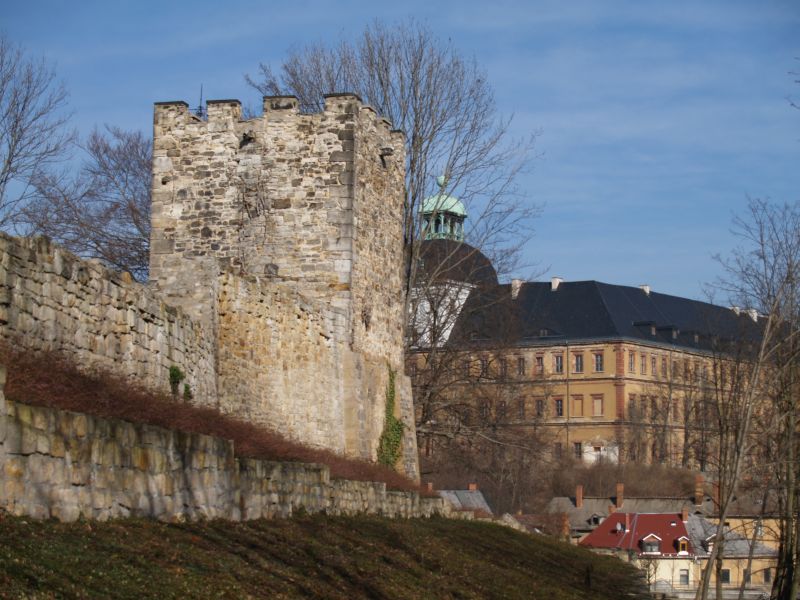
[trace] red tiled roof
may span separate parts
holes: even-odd
[[[649,537],[649,540],[659,541],[659,552],[663,555],[678,555],[680,537],[686,537],[689,556],[693,554],[692,544],[688,540],[688,533],[680,514],[672,513],[646,514],[613,513],[600,524],[597,528],[581,541],[580,545],[595,548],[630,550],[642,553],[642,540]],[[661,541],[657,540],[651,536],[657,536]]]

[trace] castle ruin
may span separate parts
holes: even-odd
[[[0,338],[20,340],[31,349],[59,350],[73,355],[80,364],[95,365],[127,375],[150,387],[168,389],[170,365],[183,369],[195,403],[271,428],[301,442],[374,461],[383,426],[390,370],[396,372],[397,415],[405,423],[401,472],[419,479],[410,382],[403,373],[402,224],[405,156],[403,135],[352,94],[327,95],[323,112],[304,114],[294,97],[265,97],[263,116],[245,120],[238,100],[208,101],[206,121],[193,114],[185,102],[156,103],[154,125],[150,285],[139,284],[92,261],[82,261],[44,240],[0,239]]]

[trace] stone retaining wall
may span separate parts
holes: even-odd
[[[449,516],[449,506],[441,499],[420,498],[418,493],[387,491],[384,483],[331,480],[328,466],[235,457],[233,442],[205,435],[175,431],[152,426],[6,401],[1,393],[6,373],[0,368],[0,508],[12,514],[72,521],[80,518],[101,520],[130,516],[151,517],[169,521],[204,518],[242,520],[291,516],[296,510],[337,515],[365,513],[394,517]]]

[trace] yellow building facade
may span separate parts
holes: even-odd
[[[658,462],[705,470],[710,459],[709,434],[712,426],[714,389],[723,384],[726,361],[719,341],[758,336],[758,314],[654,292],[648,286],[630,287],[592,281],[566,282],[557,277],[548,282],[497,283],[489,262],[478,252],[478,258],[458,262],[460,269],[445,269],[453,277],[428,288],[425,316],[416,323],[446,322],[446,335],[429,328],[412,346],[408,364],[414,385],[420,448],[429,453],[437,439],[426,439],[427,424],[466,429],[486,425],[527,430],[542,444],[547,444],[555,459],[570,457],[589,463],[629,461]]]

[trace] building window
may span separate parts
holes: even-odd
[[[667,376],[667,359],[664,357],[662,357],[661,362],[661,376],[664,378],[668,377]]]
[[[656,368],[657,363],[656,358],[655,356],[651,356],[651,375],[655,376],[657,373],[657,366]]]
[[[584,415],[583,406],[583,395],[574,395],[572,397],[573,405],[572,416],[577,417],[581,417]]]
[[[524,376],[526,367],[525,362],[525,358],[523,357],[518,357],[517,360],[517,374],[520,376]]]
[[[582,459],[583,454],[583,450],[582,443],[580,442],[575,442],[574,441],[573,446],[574,457],[579,460]]]
[[[507,378],[508,370],[507,359],[503,358],[499,360],[500,366],[500,375],[501,379],[505,379]]]
[[[679,584],[688,586],[689,584],[689,570],[687,569],[680,569],[679,572]]]
[[[604,372],[604,355],[601,353],[596,353],[593,355],[594,359],[594,372]]]
[[[633,351],[629,351],[629,372],[634,373],[635,371],[635,354]]]
[[[543,398],[538,398],[535,400],[536,410],[536,416],[539,417],[543,417],[544,415],[544,408],[545,402]]]
[[[544,372],[543,357],[544,356],[536,356],[535,359],[535,369],[537,374],[541,374]]]
[[[603,395],[592,395],[593,412],[593,416],[600,417],[598,416],[603,416],[604,412],[604,400]]]
[[[520,397],[517,401],[517,415],[519,420],[524,420],[526,416],[525,399]]]
[[[480,377],[486,377],[488,370],[488,359],[485,357],[481,357],[480,360]]]
[[[772,581],[772,575],[770,567],[763,570],[763,582],[766,584],[770,584]]]
[[[643,353],[640,358],[640,367],[641,374],[646,374],[647,372],[647,356]]]
[[[488,402],[483,402],[480,406],[480,415],[483,421],[484,421],[488,420],[489,416],[489,407]]]
[[[469,360],[466,360],[462,362],[463,375],[465,378],[469,378],[471,374],[471,364]]]
[[[578,373],[583,373],[583,367],[584,369],[583,360],[583,354],[575,354],[574,356],[575,372]]]
[[[410,363],[409,368],[409,376],[414,379],[417,375],[417,365],[416,361],[414,361]]]
[[[642,540],[641,544],[643,553],[652,553],[656,554],[660,553],[659,548],[659,544],[658,540]]]
[[[730,569],[722,569],[720,573],[720,582],[723,584],[730,584],[731,580],[730,575]]]
[[[557,441],[554,445],[553,452],[555,458],[558,459],[562,458],[563,451],[562,448],[562,443],[558,442]]]
[[[506,401],[499,401],[497,409],[497,421],[505,421],[507,416],[507,412],[506,407],[507,409]]]
[[[688,542],[685,540],[680,540],[678,546],[678,551],[681,553],[688,553]]]
[[[555,398],[554,400],[555,416],[558,417],[563,417],[563,399],[561,398]]]
[[[553,357],[554,368],[554,372],[559,374],[563,372],[563,355],[559,354],[555,354]]]
[[[461,417],[463,425],[468,426],[470,426],[471,422],[471,410],[468,408],[464,408]]]
[[[751,573],[750,569],[745,568],[743,572],[743,575],[745,584],[750,584],[751,582]]]

